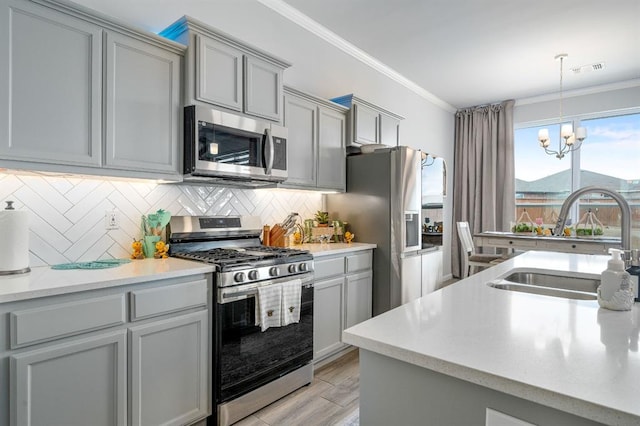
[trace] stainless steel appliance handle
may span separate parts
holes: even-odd
[[[273,165],[275,154],[275,149],[271,132],[269,128],[265,130],[265,173],[270,176]]]
[[[294,279],[301,279],[303,288],[313,287],[313,282],[314,280],[313,273],[307,273],[274,280],[269,280],[231,287],[218,288],[217,304],[224,304],[257,296],[258,288],[290,281]]]

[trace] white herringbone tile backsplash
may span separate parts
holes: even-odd
[[[280,223],[290,212],[297,212],[304,218],[310,218],[322,206],[322,195],[315,192],[261,189],[257,190],[189,185],[158,185],[153,183],[61,177],[28,176],[7,174],[0,174],[0,200],[5,207],[4,201],[13,200],[17,209],[24,209],[30,211],[30,267],[70,262],[129,257],[132,240],[141,238],[140,228],[141,216],[163,209],[174,215],[259,215],[264,224]],[[104,217],[106,211],[114,209],[117,213],[119,229],[106,231]]]

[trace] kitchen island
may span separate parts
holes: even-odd
[[[606,266],[607,256],[600,256],[534,251],[525,253],[454,284],[345,330],[342,340],[360,348],[360,417],[362,424],[373,425],[392,424],[503,424],[526,425],[515,418],[540,425],[640,424],[640,356],[637,345],[640,328],[640,307],[637,303],[631,311],[617,312],[600,309],[595,300],[574,300],[516,292],[489,287],[486,283],[511,271],[532,269],[569,272],[576,276],[597,277]],[[497,416],[508,423],[493,423]]]

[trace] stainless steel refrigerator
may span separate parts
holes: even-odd
[[[326,195],[326,207],[331,217],[348,222],[351,230],[356,236],[356,241],[368,242],[377,244],[373,259],[373,314],[377,315],[421,296],[421,206],[421,152],[404,146],[395,147],[347,157],[347,193]]]

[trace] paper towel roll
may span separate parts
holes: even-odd
[[[29,267],[29,217],[27,211],[13,210],[0,210],[0,273],[15,271],[19,271]]]

